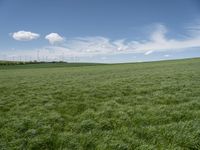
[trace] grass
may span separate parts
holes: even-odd
[[[47,149],[86,150],[130,150],[135,149],[142,150],[159,149],[194,150],[200,149],[200,59],[187,59],[189,60],[166,61],[160,62],[127,64],[69,67],[40,67],[40,64],[35,64],[36,66],[28,68],[14,68],[10,69],[0,68],[0,150],[19,149],[28,149],[43,150]]]

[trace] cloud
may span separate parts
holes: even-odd
[[[148,55],[154,52],[151,50],[149,51],[148,51],[143,54]]]
[[[141,53],[147,55],[148,55],[154,52],[176,51],[181,51],[190,48],[200,47],[200,34],[198,35],[192,36],[192,37],[188,35],[189,36],[184,39],[167,39],[166,35],[168,31],[166,27],[162,24],[158,24],[155,29],[149,36],[149,40],[143,41],[127,41],[124,39],[114,40],[114,41],[108,38],[104,37],[87,37],[77,38],[70,40],[66,41],[65,45],[69,50],[82,52],[87,53],[93,55],[105,54],[107,55],[114,54],[118,54]]]
[[[45,40],[46,39],[52,44],[51,49],[53,48],[57,49],[58,47],[53,44],[63,42],[62,46],[59,47],[59,49],[64,49],[71,52],[75,52],[77,56],[78,55],[103,55],[124,54],[134,53],[138,53],[146,55],[157,52],[172,51],[181,51],[190,48],[200,47],[200,31],[198,35],[191,34],[186,37],[183,39],[170,39],[166,37],[167,32],[168,34],[168,29],[162,24],[157,24],[154,29],[149,36],[148,40],[128,40],[124,39],[112,40],[106,37],[97,36],[93,37],[78,37],[69,39],[65,41],[64,38],[57,33],[51,33],[45,36]],[[23,37],[20,35],[24,35],[24,30],[22,33],[20,31],[13,34],[14,35],[16,39],[16,35],[18,32],[18,37]],[[200,26],[195,26],[195,30],[200,30]],[[27,33],[25,37],[29,37],[27,35],[30,35],[30,32]],[[188,28],[188,33],[191,32]],[[30,38],[28,39],[34,39],[32,38],[34,37]],[[33,35],[36,33],[32,33]],[[37,35],[35,38],[38,37]],[[25,39],[24,36],[23,39]]]
[[[75,38],[71,40],[66,41],[65,46],[67,48],[71,50],[72,51],[81,52],[79,53],[94,54],[92,55],[99,54],[105,54],[112,53],[114,52],[116,47],[111,43],[110,39],[104,37],[100,37],[99,36],[95,37],[81,37]]]
[[[77,57],[82,58],[99,56],[100,59],[105,57],[109,58],[108,56],[114,55],[129,54],[138,54],[149,55],[153,53],[166,52],[164,53],[180,52],[184,50],[190,50],[194,48],[200,47],[200,32],[196,32],[195,34],[190,34],[191,30],[188,28],[184,34],[184,35],[188,35],[184,39],[172,38],[168,38],[167,34],[170,32],[167,27],[162,24],[157,24],[148,37],[147,40],[130,40],[122,39],[112,40],[109,38],[100,36],[88,37],[78,37],[65,40],[59,34],[55,33],[50,33],[44,38],[48,40],[52,45],[45,47],[40,48],[26,51],[16,51],[16,54],[13,50],[12,53],[14,55],[30,55],[35,58],[39,50],[41,58],[46,57],[50,60],[58,59],[64,56],[67,57]],[[200,31],[200,26],[195,26],[195,31]],[[62,45],[54,45],[63,41]],[[163,55],[165,58],[170,57],[170,55]]]
[[[48,40],[50,44],[54,44],[63,42],[64,41],[64,37],[61,36],[57,33],[51,33],[47,35],[46,34],[45,39],[47,39]]]
[[[156,43],[165,43],[166,41],[165,35],[167,32],[167,30],[165,26],[161,24],[157,24],[156,26],[156,30],[151,34],[151,40],[155,42]]]
[[[17,31],[19,32],[15,32],[11,34],[14,39],[20,41],[29,41],[34,40],[40,37],[40,35],[39,34],[28,31]]]
[[[166,37],[167,31],[166,27],[164,25],[160,24],[161,25],[157,25],[156,29],[151,33],[149,37],[150,37],[149,40],[145,41],[146,42],[136,41],[135,43],[131,42],[128,43],[128,51],[130,51],[134,53],[147,53],[151,51],[155,52],[172,51],[178,50],[179,51],[186,50],[184,49],[191,48],[200,47],[200,34],[191,36],[191,34],[186,37],[186,38],[181,40],[177,39],[169,39]],[[190,32],[188,31],[187,31],[188,33]]]
[[[169,54],[165,54],[164,57],[170,57],[170,55]]]

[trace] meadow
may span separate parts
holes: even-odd
[[[3,66],[0,66],[0,150],[7,150],[29,149],[38,150],[107,150],[153,150],[157,149],[162,150],[171,149],[182,150],[196,150],[200,149],[200,58],[192,59],[166,61],[142,63],[118,64],[88,66],[87,64],[79,66],[62,65],[58,65],[49,64],[45,66],[41,64]]]

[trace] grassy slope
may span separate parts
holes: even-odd
[[[0,149],[65,149],[95,149],[102,150],[151,149],[200,149],[200,59],[185,60],[131,64],[106,65],[102,66],[71,67],[27,69],[4,69],[0,70]]]

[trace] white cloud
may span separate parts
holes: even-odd
[[[168,39],[166,36],[168,30],[167,30],[165,26],[161,24],[157,24],[155,29],[149,36],[149,40],[128,41],[124,39],[112,40],[108,38],[104,37],[96,36],[98,37],[80,37],[69,39],[63,44],[62,43],[62,48],[66,50],[76,52],[78,56],[79,54],[90,55],[99,55],[104,54],[108,55],[124,53],[124,54],[131,53],[142,53],[146,55],[148,55],[154,52],[173,51],[178,50],[180,51],[185,49],[190,48],[200,47],[200,34],[191,36],[191,35],[184,39],[178,40],[180,39]],[[57,33],[51,33],[47,35],[46,34],[45,40],[46,39],[52,44],[54,44],[59,43],[64,41],[64,37],[62,37]],[[14,37],[18,33],[19,35],[17,36],[21,35],[21,31],[18,32],[13,34]],[[54,46],[53,46],[50,48],[58,48]],[[200,28],[196,27],[195,29],[197,30]],[[34,39],[32,38],[34,37],[30,38],[28,39]],[[28,31],[28,35],[30,34]],[[28,37],[27,35],[24,37]]]
[[[81,53],[90,54],[94,54],[92,55],[99,54],[105,54],[112,53],[114,52],[116,47],[113,45],[111,43],[110,39],[103,37],[86,37],[80,38],[81,37],[70,40],[65,43],[65,46],[69,49],[73,51],[76,51]]]
[[[51,43],[49,44],[54,44],[63,42],[64,41],[64,37],[61,36],[57,33],[51,33],[47,35],[46,34],[45,39],[46,39]]]
[[[118,40],[113,42],[113,43],[117,48],[118,51],[122,51],[128,48],[129,47],[125,44],[125,40],[123,38],[122,40]]]
[[[143,42],[137,41],[137,43],[133,43],[131,42],[127,45],[129,45],[129,51],[133,52],[134,53],[148,53],[148,51],[158,52],[165,51],[169,51],[180,50],[178,51],[184,50],[188,48],[191,48],[200,47],[200,34],[191,36],[192,35],[188,35],[188,37],[184,39],[181,40],[177,39],[170,39],[166,38],[167,29],[166,28],[164,25],[157,25],[157,26],[156,30],[152,32],[148,41]],[[130,49],[131,48],[133,49]]]
[[[12,55],[29,55],[35,58],[39,49],[41,58],[46,57],[50,60],[57,58],[61,58],[62,56],[69,57],[77,57],[82,58],[98,56],[102,58],[106,57],[110,55],[127,54],[140,54],[149,55],[153,53],[160,52],[171,53],[169,52],[188,50],[192,48],[200,47],[200,32],[196,32],[197,34],[190,34],[190,30],[187,30],[188,36],[183,39],[173,38],[167,38],[166,34],[168,33],[168,29],[162,24],[158,24],[152,32],[148,37],[148,40],[140,40],[134,41],[136,40],[129,41],[124,39],[112,40],[108,38],[99,36],[93,37],[79,37],[66,40],[61,46],[57,46],[53,45],[46,47],[36,49],[27,51],[16,51],[16,53],[12,50]],[[44,37],[52,44],[54,44],[65,41],[63,37],[56,33],[52,33]],[[200,28],[195,26],[195,30],[200,30]],[[165,57],[170,57],[170,55],[162,55]]]
[[[169,54],[165,54],[164,57],[170,57],[170,55]]]
[[[39,34],[28,31],[20,31],[12,33],[12,37],[16,40],[21,41],[30,41],[38,38],[41,36]]]
[[[66,41],[65,46],[70,50],[88,54],[93,55],[99,55],[104,54],[108,55],[117,54],[124,53],[122,54],[135,53],[141,53],[147,55],[148,55],[154,52],[175,51],[179,51],[184,50],[188,48],[191,48],[200,47],[200,36],[189,36],[186,38],[181,40],[177,39],[170,39],[166,38],[167,29],[164,25],[159,24],[155,26],[157,27],[156,28],[149,36],[149,40],[143,41],[126,41],[125,39],[121,39],[113,41],[108,38],[104,37],[87,37],[77,38],[70,40]]]
[[[151,34],[151,40],[155,42],[156,43],[163,43],[163,45],[166,41],[165,35],[167,32],[167,30],[165,26],[161,24],[157,24],[156,26],[156,30]]]
[[[148,55],[154,52],[151,50],[146,52],[145,51],[145,55]]]

